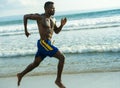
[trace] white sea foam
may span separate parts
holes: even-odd
[[[81,19],[69,21],[66,26],[66,29],[79,29],[77,28],[82,29],[86,29],[97,28],[101,28],[104,27],[102,28],[106,27],[110,27],[114,26],[115,27],[116,26],[120,26],[119,24],[120,22],[120,16],[114,16],[110,17],[106,17],[92,18]]]
[[[65,53],[93,53],[97,52],[95,53],[99,52],[97,53],[111,52],[120,52],[120,44],[115,44],[111,45],[93,45],[95,46],[90,45],[86,46],[88,45],[75,45],[66,47],[62,47],[59,49]]]
[[[120,44],[114,44],[112,45],[93,45],[95,46],[91,45],[77,45],[67,46],[63,46],[59,47],[60,51],[62,51],[64,53],[73,54],[80,53],[78,54],[83,53],[98,53],[113,52],[120,52]],[[34,55],[36,52],[36,48],[26,49],[22,48],[24,49],[18,49],[20,48],[17,49],[13,50],[15,49],[4,50],[0,53],[0,57],[14,57],[17,56],[15,57],[19,56],[23,56]]]
[[[113,16],[109,17],[105,17],[93,18],[79,19],[79,18],[76,20],[68,20],[67,24],[65,25],[64,30],[68,30],[72,29],[70,30],[79,29],[88,29],[103,28],[112,27],[116,27],[120,26],[119,24],[120,22],[120,16]],[[19,32],[23,32],[24,28],[23,24],[18,24],[14,25],[10,25],[0,26],[0,33],[1,33],[0,35],[13,34],[15,34]],[[37,24],[36,26],[36,22],[35,24],[28,24],[28,29],[33,31],[37,31],[35,30],[38,29]],[[57,25],[59,25],[59,22],[57,22]]]

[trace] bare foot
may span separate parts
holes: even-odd
[[[60,88],[67,88],[59,81],[55,81],[55,84]]]
[[[19,72],[17,75],[18,80],[18,84],[17,82],[18,86],[20,86],[20,84],[22,77]]]

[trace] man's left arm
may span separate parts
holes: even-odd
[[[66,18],[62,18],[61,21],[61,23],[59,27],[58,28],[55,23],[55,27],[54,30],[57,35],[62,29],[65,24],[66,24],[67,20]]]

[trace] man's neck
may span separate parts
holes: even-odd
[[[49,17],[53,16],[46,13],[45,14],[46,18],[51,18]]]

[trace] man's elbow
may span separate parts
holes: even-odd
[[[59,34],[59,31],[55,31],[56,34]]]
[[[24,20],[28,18],[27,17],[29,16],[25,15],[23,17]]]
[[[23,18],[25,19],[29,19],[31,15],[34,15],[32,14],[26,14],[26,16],[25,14]]]

